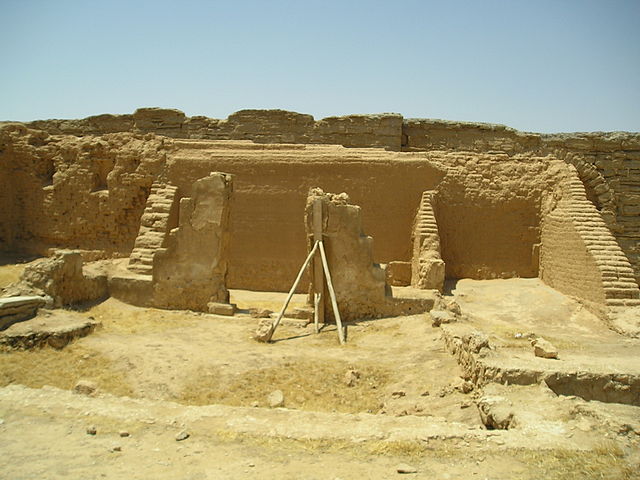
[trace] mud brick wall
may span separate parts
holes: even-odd
[[[600,134],[559,135],[551,135],[544,137],[545,148],[556,156],[575,166],[586,190],[587,196],[601,213],[607,225],[614,235],[618,243],[633,266],[636,280],[640,282],[640,134],[628,134],[622,133]]]
[[[151,133],[174,138],[223,140],[228,139],[243,139],[262,143],[333,144],[351,147],[380,147],[391,151],[422,152],[436,151],[486,153],[515,159],[520,155],[554,157],[575,165],[587,191],[587,196],[595,205],[633,266],[636,280],[640,282],[640,133],[580,133],[548,135],[518,131],[501,125],[424,119],[405,119],[399,114],[353,115],[314,120],[313,116],[280,110],[243,110],[221,120],[200,116],[189,117],[179,110],[151,108],[142,108],[132,114],[122,115],[103,114],[78,120],[44,120],[31,122],[26,126],[55,135],[89,136],[120,132],[143,134]],[[0,158],[8,159],[0,167],[0,179],[9,174],[16,184],[3,190],[0,199],[11,208],[0,214],[0,239],[6,244],[13,239],[29,240],[8,231],[24,231],[21,211],[31,210],[31,200],[21,201],[19,192],[43,182],[33,182],[12,166],[13,155],[20,155],[32,148],[39,149],[39,163],[33,166],[36,176],[45,177],[52,168],[46,159],[47,151],[39,142],[45,141],[42,133],[35,136],[10,154],[2,153],[15,147],[0,147]],[[139,206],[134,204],[137,213]]]
[[[176,109],[142,108],[130,115],[100,115],[78,120],[41,120],[28,123],[29,128],[47,131],[52,134],[85,135],[97,135],[117,132],[150,133],[176,138],[183,138],[221,140],[227,139],[250,140],[260,143],[335,144],[350,147],[380,147],[397,151],[401,149],[402,116],[398,114],[352,115],[337,117],[328,117],[317,121],[310,115],[280,110],[242,110],[231,115],[225,120],[214,119],[202,116],[186,117],[184,113]]]
[[[553,191],[558,181],[566,175],[566,164],[558,160],[522,155],[511,158],[504,154],[493,155],[468,152],[443,154],[439,160],[447,173],[435,192],[433,206],[440,237],[441,255],[446,267],[446,276],[450,278],[470,278],[479,279],[521,277],[535,277],[538,273],[537,245],[540,241],[540,217],[545,198]]]
[[[0,163],[4,178],[0,190],[7,199],[9,213],[5,213],[0,228],[3,249],[36,252],[41,252],[50,247],[76,248],[112,252],[123,252],[131,249],[137,234],[139,221],[152,183],[163,167],[166,155],[162,137],[137,137],[131,134],[110,134],[100,137],[56,137],[18,125],[0,128],[0,140],[4,146],[0,152]]]
[[[544,217],[541,253],[541,277],[546,283],[563,292],[583,299],[602,307],[620,307],[640,305],[640,291],[635,281],[630,263],[615,240],[595,206],[588,200],[583,183],[580,181],[575,167],[569,166],[570,175],[559,184],[561,198],[551,212]]]
[[[374,257],[377,262],[385,263],[394,260],[411,260],[411,226],[423,191],[436,185],[444,175],[444,171],[421,156],[372,149],[362,150],[331,146],[263,145],[241,142],[212,143],[182,140],[175,143],[181,148],[168,156],[167,177],[187,197],[191,183],[211,171],[223,171],[234,175],[234,195],[232,200],[230,221],[231,239],[228,282],[230,288],[244,288],[256,290],[288,290],[306,256],[306,237],[304,221],[304,210],[309,189],[318,186],[327,191],[348,193],[352,203],[361,206],[363,229],[374,238]]]
[[[600,272],[594,258],[587,249],[584,240],[574,224],[573,220],[567,210],[568,205],[562,205],[544,218],[542,230],[541,269],[540,276],[549,285],[566,294],[584,299],[586,298],[601,304],[605,303],[604,289]]]

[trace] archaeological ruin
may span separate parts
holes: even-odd
[[[627,450],[637,447],[640,436],[640,168],[640,133],[535,134],[498,125],[404,118],[398,113],[321,118],[280,110],[241,110],[224,119],[189,117],[177,109],[142,108],[128,115],[100,115],[83,119],[0,123],[0,268],[20,273],[0,285],[0,345],[8,366],[17,351],[48,348],[60,355],[79,347],[101,352],[128,383],[126,396],[188,403],[185,383],[191,373],[211,371],[231,393],[234,378],[267,368],[341,361],[338,377],[343,388],[358,388],[370,379],[376,404],[353,412],[355,397],[331,411],[425,419],[436,413],[444,418],[437,435],[456,439],[454,422],[476,427],[464,441],[483,441],[491,430],[507,431],[514,445],[526,446],[526,432],[555,421],[562,433],[547,428],[538,438],[568,448],[592,448],[604,423]],[[265,395],[227,397],[221,392],[197,403],[313,410],[309,390],[322,398],[323,386],[287,391],[274,404],[264,404]],[[189,358],[178,371],[150,352],[138,355],[128,343],[147,327],[148,343],[166,353],[178,344]],[[78,335],[27,331],[28,323],[66,316],[76,322]],[[164,337],[140,318],[167,319],[179,314],[189,318]],[[16,385],[35,386],[29,378],[8,375],[2,378],[7,403],[24,394]],[[283,318],[283,331],[268,331],[268,346],[249,339],[264,318],[268,329]],[[333,332],[338,310],[348,348],[340,346]],[[314,353],[311,360],[287,349],[307,343]],[[544,411],[536,398],[557,406],[557,418]],[[448,380],[424,390],[436,370]],[[143,371],[167,372],[167,380],[145,378]],[[588,424],[588,428],[571,440],[566,429]],[[134,387],[124,365],[140,380]],[[391,379],[406,368],[406,379]],[[406,343],[392,347],[397,335]],[[118,335],[106,348],[108,335]],[[97,385],[106,393],[121,392]],[[188,331],[190,344],[179,336]]]

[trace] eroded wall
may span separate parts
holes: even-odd
[[[226,283],[229,242],[229,233],[230,199],[233,191],[232,176],[223,173],[213,172],[193,183],[190,197],[183,197],[180,202],[177,228],[171,230],[165,239],[163,246],[153,258],[153,296],[155,305],[165,308],[207,311],[209,302],[227,303],[229,299]]]
[[[19,125],[0,128],[0,137],[4,146],[0,152],[0,164],[6,176],[1,189],[10,209],[0,231],[5,232],[6,247],[16,250],[38,252],[50,247],[61,247],[112,252],[125,252],[131,249],[137,234],[139,220],[153,181],[165,166],[166,151],[163,138],[153,136],[143,137],[130,134],[113,134],[95,137],[48,136],[45,132],[31,130]]]
[[[303,253],[303,230],[284,217],[300,218],[307,188],[318,185],[330,191],[349,191],[354,202],[363,206],[363,228],[376,239],[374,255],[377,262],[409,261],[411,224],[422,190],[434,188],[447,170],[448,175],[443,185],[443,197],[457,201],[441,203],[443,258],[449,266],[448,276],[534,276],[539,237],[540,190],[534,186],[532,193],[526,193],[528,179],[537,178],[544,169],[521,167],[510,170],[505,165],[526,163],[526,158],[557,159],[575,165],[591,199],[635,268],[636,280],[640,278],[640,134],[612,133],[541,135],[521,132],[498,125],[403,118],[396,114],[339,116],[317,121],[310,116],[286,111],[244,110],[224,120],[188,116],[174,109],[140,109],[131,115],[101,115],[80,120],[49,120],[30,123],[44,131],[28,130],[20,124],[4,125],[0,130],[0,199],[6,207],[0,214],[0,240],[4,249],[32,249],[60,246],[128,254],[133,244],[150,185],[166,168],[177,182],[195,180],[213,170],[236,172],[238,195],[234,205],[240,215],[232,218],[232,231],[238,234],[231,251],[230,285],[261,289],[273,285],[285,290]],[[315,148],[294,143],[333,143],[351,146],[375,146],[414,153],[393,153],[367,149],[365,154],[356,149],[308,153]],[[184,140],[180,138],[245,139],[263,143],[248,143],[242,154],[221,143],[212,151],[206,141]],[[245,271],[258,271],[257,277],[274,279],[264,283]],[[122,131],[133,133],[96,136],[90,135]],[[475,189],[487,191],[487,195],[476,195]],[[293,143],[287,147],[270,142]],[[288,148],[287,155],[274,154]],[[64,133],[82,137],[60,136]]]
[[[280,110],[241,110],[222,120],[199,116],[189,117],[177,109],[141,108],[132,114],[122,115],[99,115],[78,120],[43,120],[32,122],[28,126],[55,134],[90,135],[118,132],[151,133],[177,138],[223,139],[244,139],[267,143],[275,142],[336,144],[351,147],[382,147],[389,150],[416,151],[431,151],[435,150],[503,153],[512,156],[527,153],[533,155],[552,155],[576,166],[580,176],[587,187],[587,193],[597,206],[621,247],[634,266],[636,279],[640,282],[640,133],[615,132],[603,133],[540,134],[520,131],[501,125],[428,119],[405,119],[399,114],[359,115],[331,117],[315,121],[313,116]]]
[[[605,299],[601,275],[597,265],[593,257],[587,249],[584,240],[576,228],[572,219],[565,209],[569,206],[565,202],[544,218],[542,232],[541,269],[541,277],[546,283],[562,292],[579,298],[586,299],[594,303],[604,305]]]
[[[640,305],[640,290],[633,276],[633,271],[627,258],[620,248],[595,206],[588,200],[584,186],[579,178],[575,167],[568,166],[568,177],[558,184],[557,195],[550,199],[549,211],[544,215],[542,223],[542,240],[540,261],[541,277],[545,282],[564,293],[578,297],[598,313],[605,313],[608,308],[628,307]]]
[[[310,237],[314,231],[314,202],[318,201],[321,205],[321,217],[319,221],[322,226],[322,238],[337,303],[341,318],[345,321],[377,317],[384,308],[387,301],[387,290],[384,270],[373,261],[373,238],[363,232],[361,220],[361,208],[350,203],[349,197],[346,193],[336,194],[326,193],[316,187],[310,191],[306,202],[305,219],[307,236]],[[333,317],[328,289],[322,284],[325,315]],[[312,242],[308,245],[311,249]]]
[[[553,191],[554,186],[565,173],[566,165],[556,160],[546,158],[523,156],[512,159],[503,155],[492,156],[485,154],[460,153],[442,156],[447,166],[447,174],[436,190],[433,201],[433,205],[440,237],[441,254],[446,266],[446,276],[450,278],[473,278],[477,279],[523,277],[535,277],[538,273],[537,245],[540,241],[540,213],[544,196]]]
[[[180,149],[170,155],[167,176],[187,196],[192,182],[212,169],[234,174],[234,191],[231,220],[231,247],[228,284],[230,288],[288,291],[306,255],[306,239],[303,218],[308,189],[317,186],[326,191],[348,192],[352,203],[361,206],[363,229],[374,238],[374,257],[377,262],[385,263],[394,260],[411,260],[411,227],[422,192],[435,186],[444,175],[444,171],[426,159],[424,155],[405,154],[373,150],[347,149],[335,146],[257,145],[241,142],[195,142],[179,141]]]
[[[550,191],[565,163],[548,159],[523,154],[514,158],[506,155],[450,152],[391,152],[380,149],[348,149],[340,146],[264,144],[239,141],[174,140],[147,134],[109,134],[99,137],[45,136],[40,146],[29,145],[30,131],[24,129],[13,139],[14,149],[25,151],[24,155],[9,155],[20,179],[14,199],[24,199],[26,212],[15,239],[20,248],[28,249],[58,246],[104,251],[127,257],[132,250],[151,185],[157,178],[176,186],[180,197],[190,197],[193,182],[217,170],[235,175],[230,221],[231,242],[227,285],[231,288],[288,291],[305,256],[304,206],[309,188],[317,186],[327,191],[349,192],[352,202],[362,208],[362,228],[375,239],[373,254],[375,262],[412,261],[412,226],[424,190],[435,190],[434,207],[440,233],[442,253],[450,277],[488,278],[537,275],[535,244],[539,243],[538,213],[543,192]]]

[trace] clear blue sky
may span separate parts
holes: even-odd
[[[501,123],[523,130],[544,132],[610,130],[640,131],[640,0],[492,0],[462,1],[268,0],[184,1],[103,0],[0,0],[0,120],[25,120],[49,118],[78,118],[101,113],[130,113],[142,105],[178,108],[188,114],[223,118],[243,108],[279,108],[312,114],[317,118],[354,113],[398,112],[404,116]]]

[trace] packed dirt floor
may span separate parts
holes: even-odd
[[[285,294],[233,290],[232,299],[241,311],[234,317],[133,307],[113,299],[74,310],[41,310],[36,318],[8,328],[36,331],[61,321],[100,321],[101,327],[58,350],[49,346],[26,350],[5,349],[0,358],[0,478],[177,478],[194,479],[235,478],[382,479],[403,476],[414,478],[550,479],[557,478],[640,478],[640,408],[626,390],[607,402],[590,399],[588,382],[571,392],[555,392],[544,383],[524,385],[490,383],[480,389],[471,383],[463,365],[447,349],[446,338],[465,328],[485,332],[493,351],[484,361],[498,365],[508,375],[525,372],[585,372],[586,378],[615,372],[638,377],[640,341],[617,335],[577,303],[534,279],[485,281],[462,280],[449,285],[449,293],[461,305],[463,320],[435,329],[427,314],[358,322],[348,325],[348,345],[340,347],[335,328],[329,325],[318,334],[302,320],[286,319],[275,334],[273,344],[260,344],[251,339],[259,320],[249,315],[249,308],[280,309]],[[543,335],[559,349],[559,360],[541,359],[531,354],[530,335]],[[486,428],[478,406],[489,408],[494,419],[506,408],[510,416],[506,429]],[[20,265],[0,265],[0,287],[19,274]],[[304,305],[305,295],[296,295],[291,308]],[[97,389],[93,392],[74,387],[81,381]],[[270,397],[278,389],[283,401],[275,405]]]

